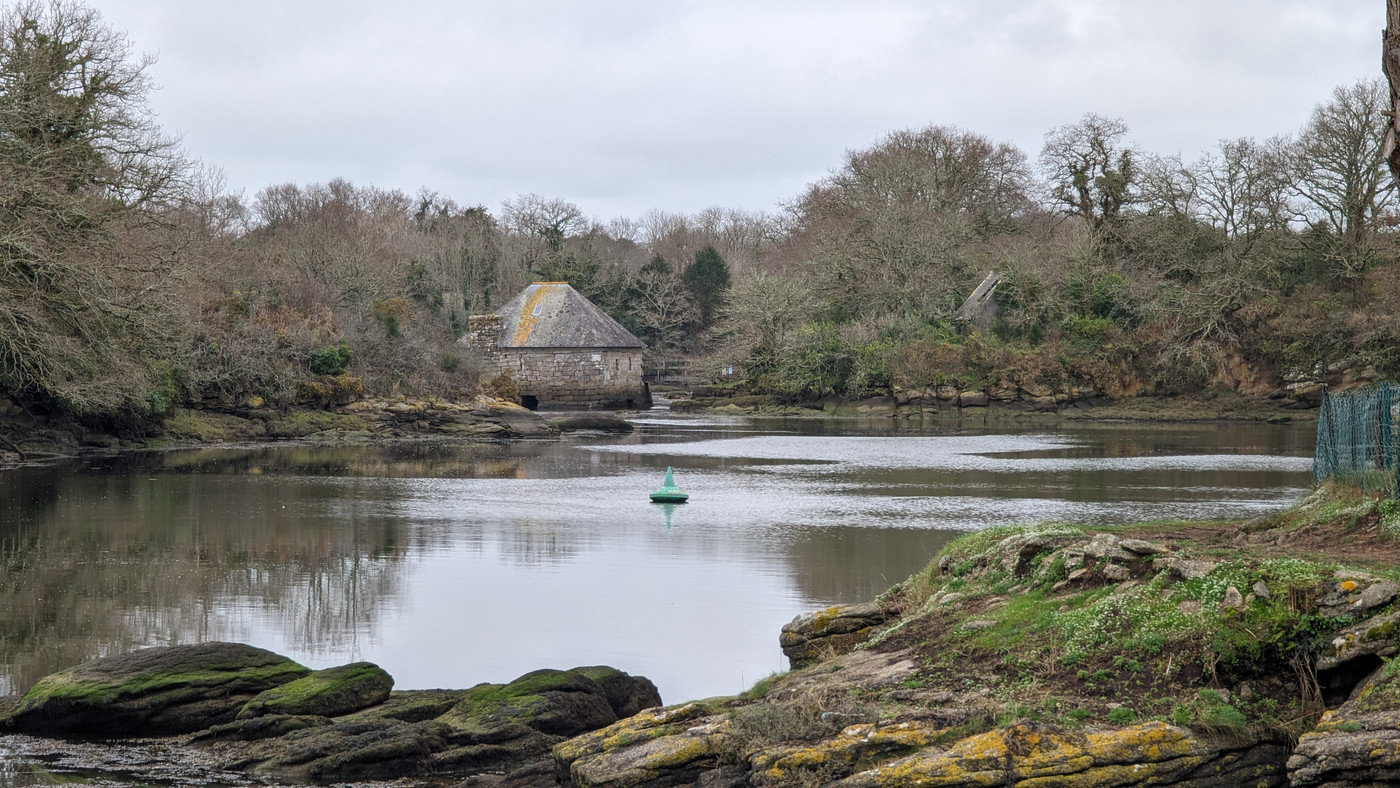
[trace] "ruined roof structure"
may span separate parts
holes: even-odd
[[[495,312],[501,316],[501,331],[497,348],[645,348],[644,343],[565,282],[535,282]]]

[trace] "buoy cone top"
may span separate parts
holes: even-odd
[[[688,495],[675,485],[672,474],[672,468],[668,466],[663,486],[650,494],[650,498],[653,502],[664,503],[679,503],[684,502],[688,499]]]

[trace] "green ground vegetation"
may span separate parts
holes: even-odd
[[[1324,707],[1314,663],[1332,634],[1353,621],[1348,615],[1324,616],[1317,607],[1322,588],[1342,569],[1359,566],[1381,578],[1400,579],[1393,556],[1400,535],[1388,528],[1364,530],[1380,518],[1384,504],[1351,485],[1328,484],[1285,513],[1248,524],[1154,523],[1111,529],[1114,534],[1172,545],[1174,559],[1204,562],[1209,572],[1186,579],[1149,554],[1127,562],[1131,579],[1107,582],[1101,573],[1105,562],[1087,558],[1076,580],[1065,565],[1064,544],[1082,543],[1101,530],[1062,524],[992,528],[968,534],[948,544],[927,569],[887,592],[884,602],[905,610],[897,624],[876,636],[867,647],[878,650],[907,649],[922,662],[910,687],[985,692],[999,710],[984,721],[989,725],[1023,719],[1075,724],[1122,724],[1155,719],[1222,734],[1289,741],[1314,726]],[[1268,553],[1242,539],[1267,536]],[[1373,692],[1378,698],[1398,691],[1383,681]],[[1232,589],[1243,597],[1234,607],[1226,603]],[[1328,545],[1348,547],[1337,556]]]

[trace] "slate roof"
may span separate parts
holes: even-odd
[[[503,318],[498,348],[644,348],[645,344],[565,282],[535,282],[495,312]]]

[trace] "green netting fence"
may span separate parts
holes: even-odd
[[[1385,382],[1359,387],[1337,394],[1324,394],[1319,414],[1314,462],[1314,481],[1337,478],[1358,482],[1368,491],[1382,491],[1400,499],[1400,485],[1397,478],[1397,408],[1400,404],[1400,384]]]

